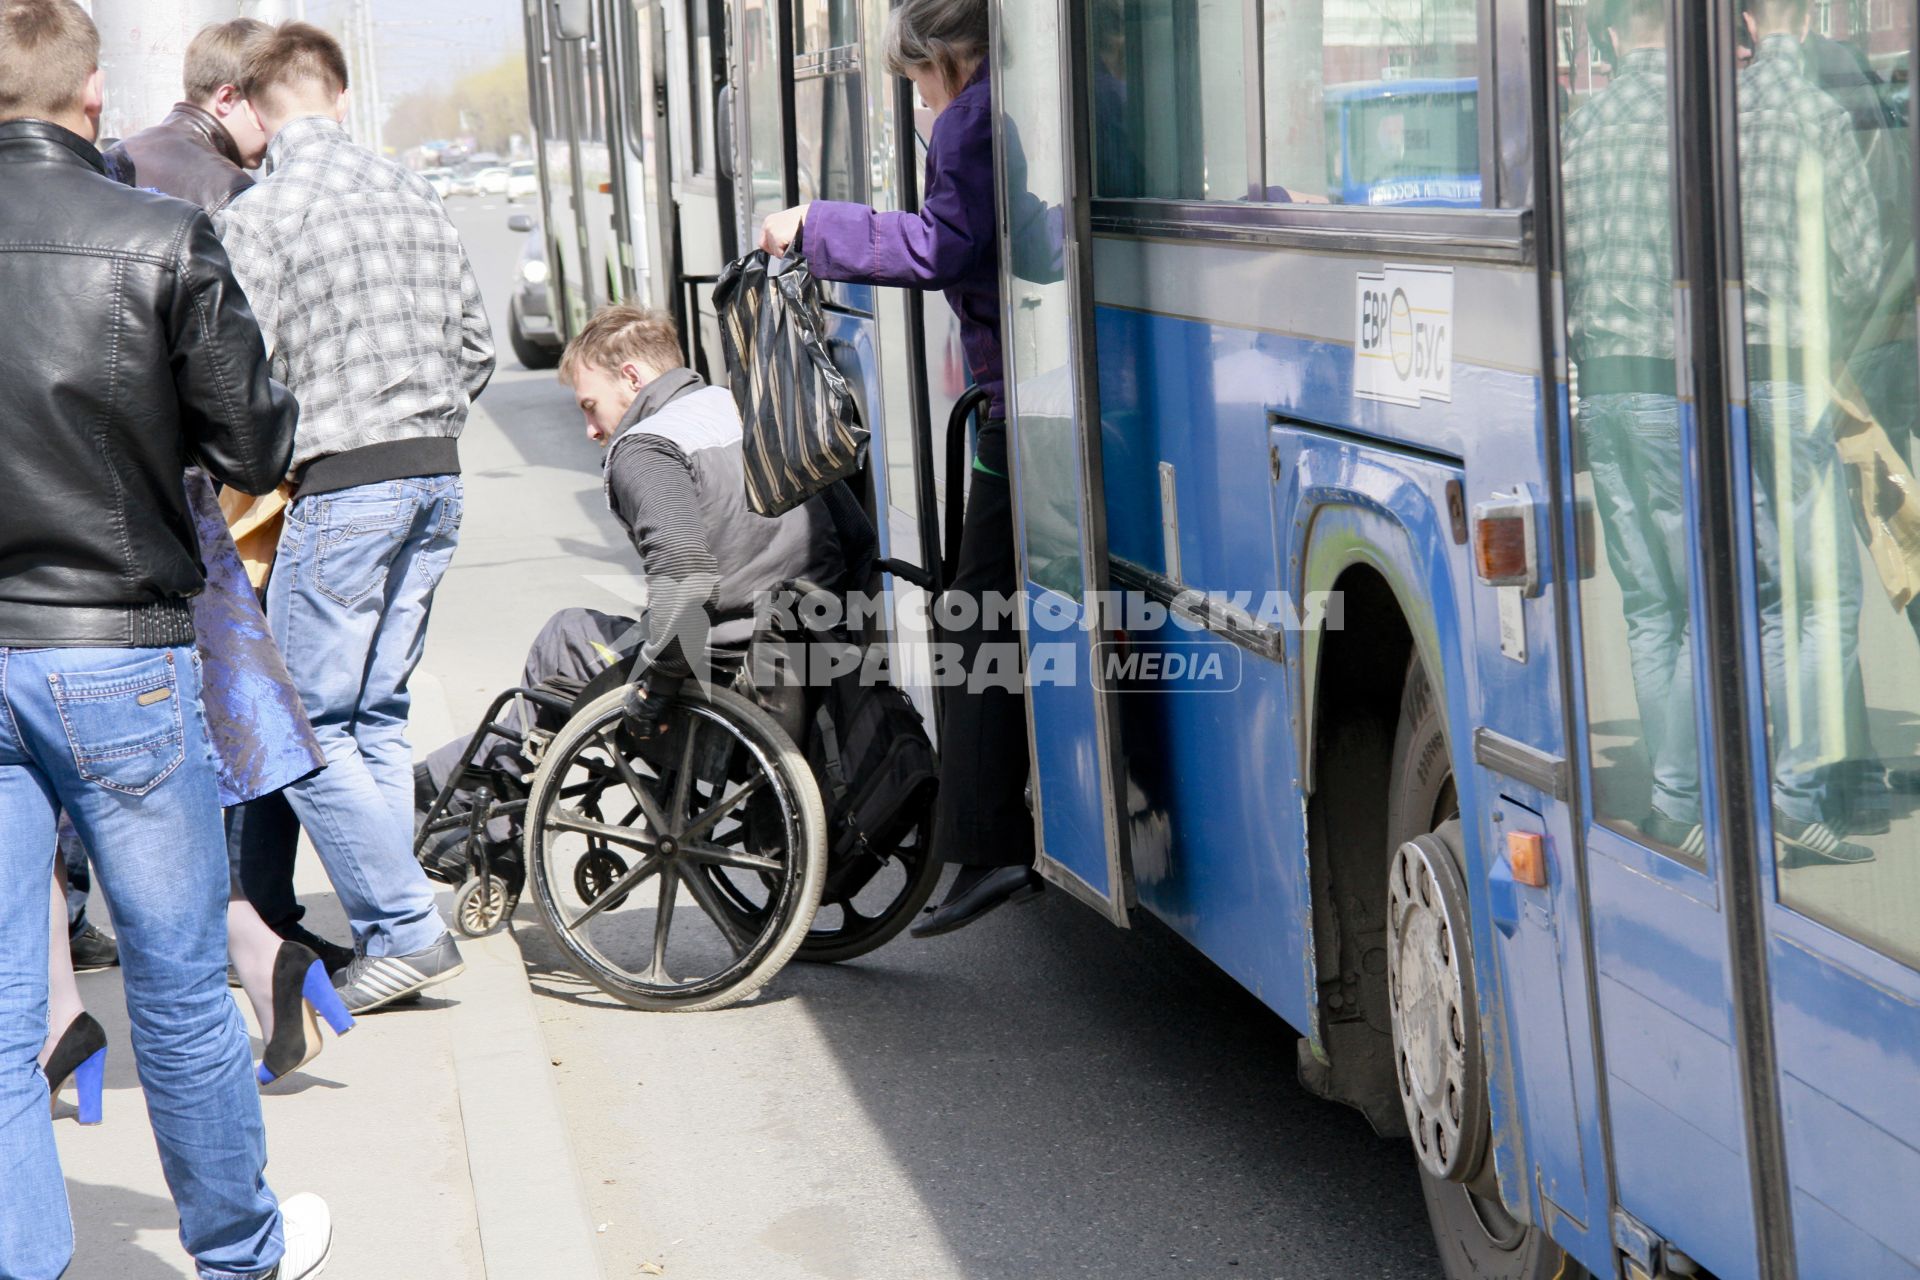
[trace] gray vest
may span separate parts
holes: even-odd
[[[623,429],[607,450],[604,475],[608,505],[625,525],[630,518],[620,510],[610,481],[618,453],[650,436],[666,440],[688,458],[697,490],[700,523],[720,574],[711,640],[719,644],[737,643],[751,635],[753,600],[788,580],[801,576],[831,587],[844,574],[844,562],[832,520],[819,497],[773,519],[754,512],[747,504],[742,426],[731,392],[715,386],[674,395],[666,404]]]

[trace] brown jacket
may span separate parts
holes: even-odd
[[[111,148],[106,155],[109,173],[129,185],[153,190],[198,204],[211,214],[221,211],[234,197],[253,186],[253,178],[241,165],[241,156],[230,135],[214,116],[192,103],[178,103],[161,123],[132,135]]]

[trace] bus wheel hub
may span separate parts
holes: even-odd
[[[1389,981],[1398,1085],[1415,1148],[1423,1167],[1435,1177],[1459,1181],[1473,1176],[1485,1147],[1485,1090],[1475,1021],[1466,894],[1452,854],[1440,836],[1428,833],[1400,846],[1391,861],[1389,879]]]

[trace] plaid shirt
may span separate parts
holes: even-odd
[[[224,209],[215,221],[238,278],[258,318],[277,372],[302,404],[292,466],[377,443],[430,436],[459,436],[471,403],[489,381],[494,365],[493,339],[478,287],[456,231],[430,185],[408,170],[353,143],[338,123],[318,117],[295,120],[278,133],[268,149],[269,177]]]
[[[1884,253],[1876,206],[1865,162],[1846,111],[1806,76],[1800,43],[1788,34],[1767,36],[1739,80],[1738,126],[1747,345],[1812,350],[1832,348],[1843,357],[1848,336],[1838,319],[1859,316],[1872,304]],[[1810,254],[1808,244],[1826,247],[1824,265],[1817,248]]]
[[[1673,275],[1671,165],[1665,49],[1639,49],[1626,54],[1611,82],[1576,111],[1566,125],[1563,144],[1566,280],[1571,352],[1575,360],[1622,356],[1673,358]]]

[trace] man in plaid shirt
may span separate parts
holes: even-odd
[[[329,761],[325,769],[285,791],[349,914],[359,954],[335,979],[345,1002],[356,1014],[402,1000],[460,971],[461,960],[412,851],[412,783],[408,680],[421,655],[432,596],[454,553],[463,502],[456,438],[495,365],[489,324],[457,233],[429,185],[407,170],[354,144],[343,129],[347,68],[339,45],[318,27],[288,22],[262,41],[246,66],[242,92],[269,139],[267,180],[232,203],[219,219],[220,232],[282,376],[302,407],[293,456],[294,493],[268,589],[267,613]]]
[[[1675,372],[1670,124],[1663,0],[1616,0],[1609,21],[1615,53],[1610,82],[1575,111],[1564,131],[1565,281],[1570,339],[1579,392],[1576,417],[1613,575],[1621,594],[1634,689],[1652,781],[1651,804],[1644,814],[1623,810],[1603,786],[1597,800],[1601,818],[1629,821],[1649,842],[1698,860],[1704,856],[1689,633],[1687,554]]]
[[[1828,400],[1832,374],[1851,352],[1884,268],[1877,204],[1849,116],[1807,73],[1803,43],[1809,24],[1808,0],[1746,0],[1746,14],[1757,48],[1738,83],[1738,127],[1748,408],[1754,490],[1756,567],[1773,766],[1774,827],[1782,866],[1870,861],[1872,850],[1844,836],[1871,830],[1869,811],[1839,785],[1841,762],[1870,752],[1857,650],[1861,579]],[[1819,713],[1838,706],[1838,726]],[[1824,692],[1831,686],[1846,690],[1838,700]]]

